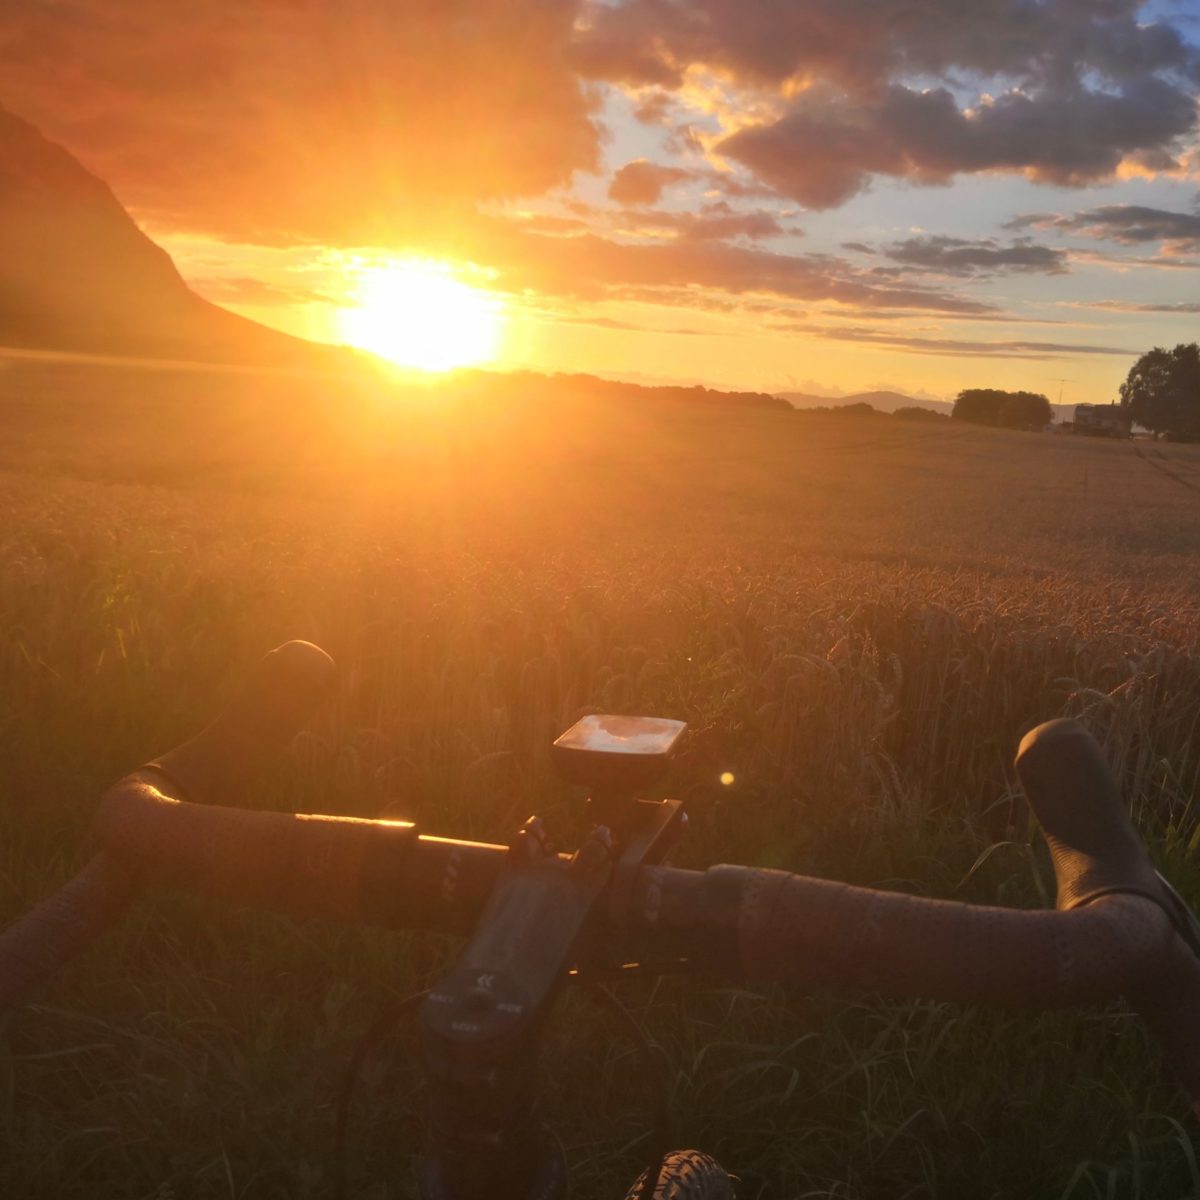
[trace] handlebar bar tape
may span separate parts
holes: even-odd
[[[153,767],[125,779],[102,798],[95,829],[107,853],[142,883],[177,888],[299,916],[361,922],[393,928],[469,933],[493,887],[508,847],[423,836],[409,822],[273,812],[203,806],[176,799],[160,790],[166,783]]]
[[[1200,1120],[1200,960],[1183,939],[1176,937],[1172,943],[1167,966],[1130,996],[1132,1003],[1162,1048],[1165,1063],[1191,1097],[1193,1114]]]
[[[29,995],[124,914],[137,892],[135,884],[115,860],[99,853],[74,878],[0,934],[0,1014],[25,1001]]]
[[[209,807],[176,800],[157,789],[154,770],[146,770],[122,782],[102,799],[95,828],[101,843],[137,878],[148,883],[180,887],[249,905],[273,908],[300,916],[321,916],[344,920],[361,919],[357,881],[368,849],[380,850],[382,841],[391,841],[399,851],[416,835],[415,827],[406,822],[375,822],[351,818]]]
[[[1173,936],[1169,918],[1157,904],[1138,896],[1110,895],[1077,912],[1023,911],[910,896],[762,869],[720,865],[701,873],[646,867],[637,880],[634,910],[642,934],[655,948],[678,944],[703,964],[732,970],[746,978],[946,1000],[1050,1007],[1102,1001],[1135,991],[1165,967]],[[715,924],[711,913],[719,907],[726,915]]]

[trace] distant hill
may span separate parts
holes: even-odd
[[[104,182],[89,172],[65,149],[44,137],[34,126],[0,106],[0,345],[241,364],[310,365],[350,354],[274,331],[204,300],[187,286],[168,255],[141,231]]]
[[[649,385],[610,380],[586,374],[558,374],[551,376],[521,373],[522,386],[548,388],[550,396],[559,388],[575,396],[589,396],[595,399],[636,399],[640,402],[749,408],[765,408],[789,412],[791,407],[782,398],[769,393],[719,390],[696,386]]]
[[[801,392],[782,392],[776,394],[796,408],[840,407],[865,403],[878,411],[892,413],[898,408],[917,407],[949,415],[953,408],[952,402],[913,398],[896,392],[883,390],[863,392],[845,396],[827,397]]]

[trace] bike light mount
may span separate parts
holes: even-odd
[[[620,837],[629,821],[636,794],[656,782],[667,768],[687,728],[686,722],[663,718],[606,714],[583,716],[551,745],[551,761],[560,779],[589,788],[589,815],[595,824],[607,826]]]

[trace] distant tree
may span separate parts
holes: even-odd
[[[870,404],[866,402],[857,402],[847,405],[815,406],[797,410],[801,414],[808,416],[834,416],[871,417],[883,415]]]
[[[1141,356],[1131,369],[1120,389],[1120,401],[1135,422],[1157,433],[1165,434],[1175,440],[1200,441],[1200,343],[1177,344],[1171,351],[1157,347]]]
[[[544,394],[547,400],[558,401],[566,397],[646,403],[678,404],[689,407],[707,406],[767,408],[789,413],[796,411],[787,399],[763,392],[720,391],[700,386],[650,386],[601,378],[585,374],[542,375],[534,372],[515,372],[508,376],[512,386],[507,388],[495,378],[481,372],[480,389],[490,388],[494,392],[502,393],[512,391],[526,397]]]
[[[1019,391],[1010,393],[1001,408],[999,424],[1009,428],[1041,429],[1052,422],[1053,412],[1048,398],[1043,394]]]
[[[1048,399],[1044,394],[1021,391],[1011,392],[998,389],[965,389],[957,395],[951,416],[955,419],[977,424],[1007,428],[1040,429],[1052,421],[1052,409]]]
[[[950,419],[949,414],[939,411],[918,406],[903,406],[894,410],[892,416],[903,420],[920,421],[941,421]]]
[[[995,425],[1003,394],[991,389],[967,389],[960,391],[955,400],[952,415],[953,419],[983,425]]]

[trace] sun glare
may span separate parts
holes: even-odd
[[[442,371],[489,361],[497,355],[504,323],[503,305],[495,296],[464,281],[448,264],[429,260],[404,260],[358,270],[352,306],[341,309],[341,333],[345,341],[402,365],[427,371]]]

